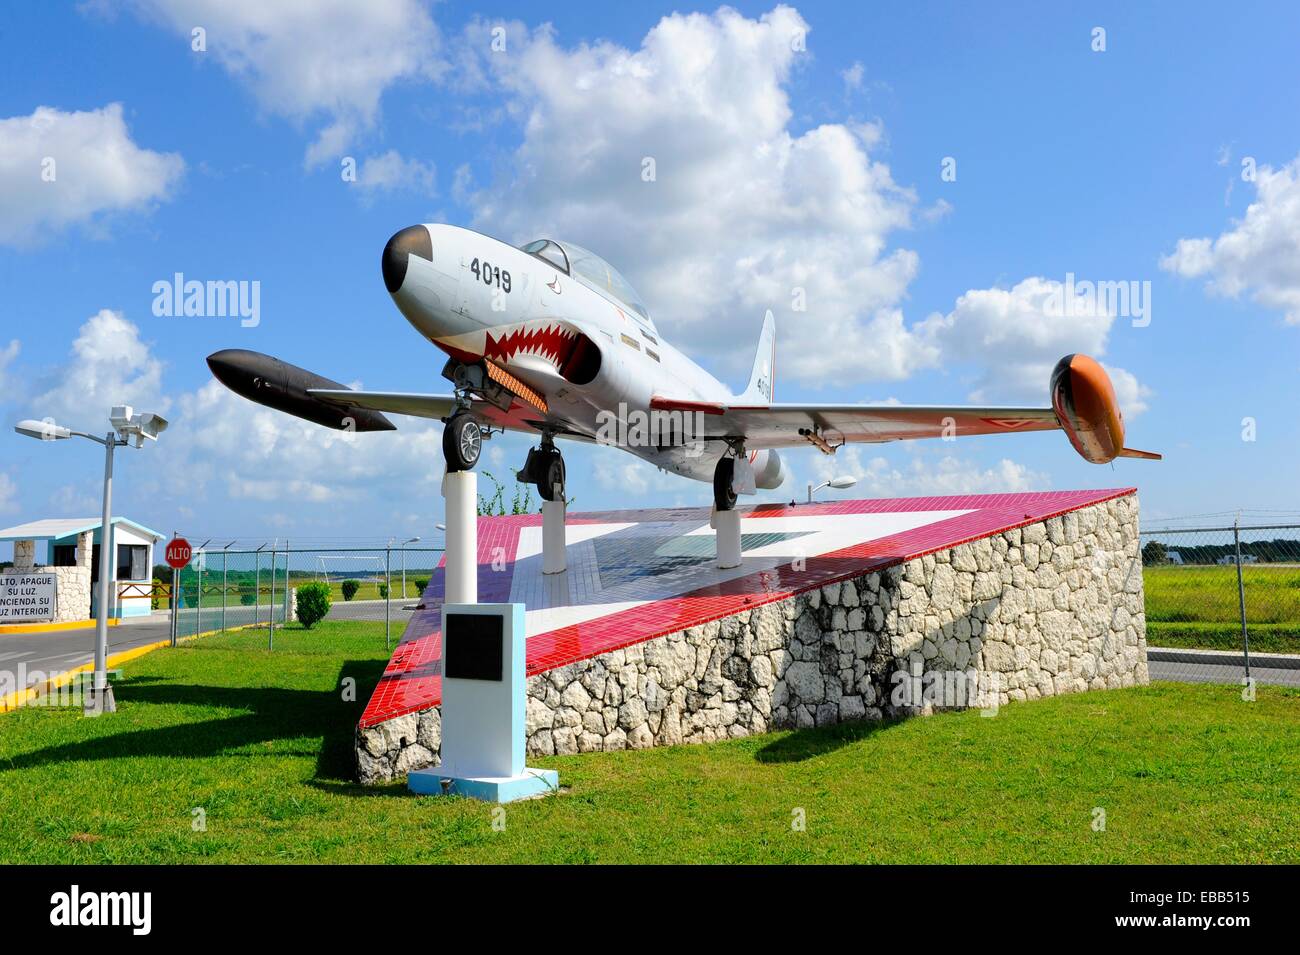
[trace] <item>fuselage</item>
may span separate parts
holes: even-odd
[[[663,469],[701,480],[711,480],[715,462],[726,446],[719,443],[607,440],[616,419],[623,423],[623,436],[640,422],[665,417],[651,408],[652,396],[668,394],[683,401],[720,402],[733,394],[726,386],[665,340],[621,276],[595,256],[569,243],[553,243],[540,256],[474,231],[443,224],[426,224],[398,232],[385,251],[385,280],[396,306],[421,336],[458,361],[470,365],[486,359],[516,377],[545,400],[546,410],[518,406],[508,413],[488,408],[488,423],[518,426],[518,416],[570,437],[611,442]],[[691,421],[685,421],[683,438],[691,438]]]

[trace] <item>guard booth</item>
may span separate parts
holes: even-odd
[[[97,611],[102,522],[99,518],[40,520],[0,530],[0,541],[11,541],[14,548],[13,567],[3,573],[18,575],[53,575],[55,593],[51,613],[23,621],[33,623],[57,623],[93,620]],[[148,616],[152,610],[149,588],[154,560],[154,546],[164,536],[128,518],[116,517],[112,519],[115,555],[115,592],[110,598],[110,618]],[[128,595],[119,598],[116,594],[124,583],[142,585],[127,589]],[[45,544],[44,564],[37,563],[38,544]]]

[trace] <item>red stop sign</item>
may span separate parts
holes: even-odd
[[[166,562],[173,568],[178,570],[183,568],[190,562],[192,555],[192,549],[190,544],[185,538],[176,537],[168,544],[165,556]]]

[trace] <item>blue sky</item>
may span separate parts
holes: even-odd
[[[1147,519],[1248,508],[1295,511],[1296,381],[1300,365],[1300,93],[1294,53],[1300,13],[1292,4],[1162,5],[736,4],[734,8],[562,3],[542,18],[536,4],[325,3],[305,22],[251,1],[137,0],[121,3],[9,5],[0,17],[0,380],[3,419],[54,414],[71,425],[98,428],[112,399],[163,410],[175,426],[158,446],[120,454],[119,511],[160,529],[205,537],[371,538],[430,533],[441,512],[436,425],[421,422],[347,445],[216,392],[202,358],[224,346],[263,350],[347,383],[442,392],[441,358],[404,323],[381,284],[378,255],[390,233],[419,220],[474,225],[516,242],[555,232],[607,255],[643,293],[663,333],[740,388],[765,306],[778,316],[780,399],[1044,402],[1050,361],[1071,350],[1100,352],[1128,406],[1130,445],[1165,451],[1166,461],[1086,465],[1059,433],[861,448],[830,463],[812,451],[790,455],[793,496],[809,477],[857,472],[862,495],[1139,485]],[[101,457],[87,442],[40,444],[0,430],[0,522],[96,513]],[[578,508],[708,502],[707,486],[665,477],[609,448],[569,451],[570,492]],[[152,285],[173,275],[261,282],[261,322],[154,316]],[[1150,324],[1103,313],[1078,322],[1041,315],[1041,294],[1070,274],[1092,281],[1150,282]],[[495,439],[484,466],[502,476],[523,462],[524,438]],[[660,180],[647,190],[637,163],[654,153]],[[792,311],[789,289],[807,283],[809,310]],[[208,50],[191,50],[191,25],[205,25]],[[39,162],[50,155],[62,174],[42,183]],[[342,180],[343,157],[358,161],[360,182]],[[491,50],[492,27],[505,27],[506,51]],[[944,157],[956,159],[956,181],[940,178]],[[807,28],[805,48],[790,49],[789,34]]]

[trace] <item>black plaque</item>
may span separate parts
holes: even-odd
[[[501,682],[503,678],[503,618],[498,614],[478,614],[452,613],[446,615],[443,622],[443,676],[450,678]]]

